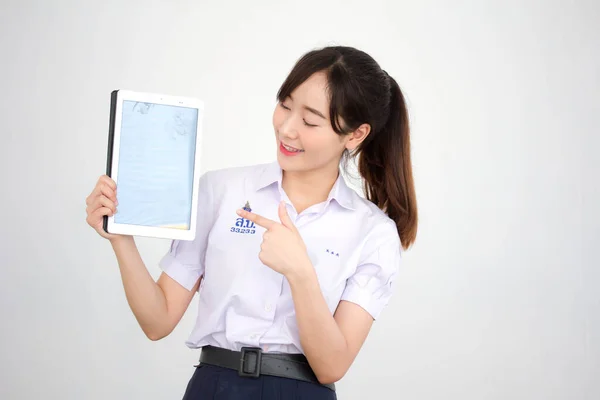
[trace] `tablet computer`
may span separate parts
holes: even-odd
[[[115,90],[111,94],[109,128],[109,137],[106,172],[117,184],[117,213],[104,219],[104,229],[107,233],[184,240],[195,239],[200,163],[201,130],[204,106],[202,100],[175,96],[120,90]]]

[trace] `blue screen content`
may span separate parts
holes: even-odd
[[[198,119],[198,110],[191,108],[131,101],[124,101],[123,105],[120,140],[117,183],[117,212],[114,217],[115,223],[189,230],[191,218],[194,171],[195,149]]]

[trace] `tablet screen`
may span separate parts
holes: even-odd
[[[190,230],[194,173],[195,147],[199,109],[168,105],[147,103],[125,100],[122,104],[122,117],[120,135],[117,189],[118,207],[114,219],[115,223]]]

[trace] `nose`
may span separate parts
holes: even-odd
[[[279,127],[279,132],[287,138],[292,140],[298,138],[297,119],[293,113],[289,113],[283,121]]]

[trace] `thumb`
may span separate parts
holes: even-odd
[[[297,229],[296,228],[287,211],[286,205],[284,201],[281,201],[279,205],[278,213],[281,221],[284,226],[295,231]]]

